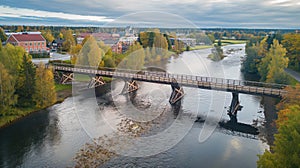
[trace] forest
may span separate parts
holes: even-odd
[[[18,46],[14,46],[10,44],[6,44],[5,46],[0,46],[0,122],[1,126],[14,120],[15,119],[25,115],[30,112],[50,106],[56,102],[56,95],[54,79],[53,74],[51,67],[47,68],[42,63],[36,66],[31,62],[31,57],[23,48]]]

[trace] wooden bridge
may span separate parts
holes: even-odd
[[[61,73],[60,77],[62,83],[73,79],[73,73],[80,74],[84,74],[88,75],[93,76],[89,85],[96,86],[94,87],[100,86],[104,84],[102,77],[108,77],[119,78],[123,79],[127,82],[127,86],[128,92],[132,92],[137,90],[138,88],[136,81],[140,81],[163,84],[167,84],[172,86],[172,93],[169,102],[172,104],[174,104],[180,100],[184,96],[184,92],[182,87],[190,87],[213,90],[220,91],[231,92],[233,98],[230,107],[228,111],[229,115],[235,115],[240,108],[238,97],[239,93],[254,95],[268,96],[275,97],[281,97],[288,93],[284,89],[287,85],[274,84],[258,82],[219,78],[199,76],[192,75],[178,74],[172,74],[164,72],[143,71],[139,71],[122,69],[111,69],[109,68],[99,69],[95,67],[79,66],[74,66],[66,64],[53,64],[53,69],[57,72]]]

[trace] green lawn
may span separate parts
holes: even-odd
[[[69,85],[61,84],[55,84],[55,86],[56,92],[65,90],[72,89],[72,85],[68,84]]]
[[[190,51],[195,50],[199,50],[204,49],[211,48],[214,46],[208,45],[197,45],[193,47],[190,47]]]
[[[246,40],[221,40],[222,45],[225,46],[223,45],[236,44],[243,44],[247,42]],[[218,42],[218,40],[215,40],[214,44],[217,44]]]

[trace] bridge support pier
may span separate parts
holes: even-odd
[[[94,76],[96,77],[89,76],[91,77],[91,81],[89,83],[88,88],[95,88],[101,86],[105,84],[105,82],[101,76]]]
[[[231,104],[228,111],[228,115],[229,115],[232,121],[237,121],[236,117],[237,115],[237,111],[240,111],[242,109],[242,105],[241,107],[239,100],[239,97],[238,93],[234,92],[232,92],[232,99]]]
[[[60,79],[59,83],[64,84],[68,84],[66,83],[70,82],[74,80],[74,73],[70,73],[64,72],[66,73],[62,73],[61,76],[59,73],[55,73],[56,78]]]
[[[136,81],[134,80],[130,80],[132,81],[125,81],[125,85],[123,89],[122,93],[125,94],[129,93],[134,92],[139,88]]]
[[[172,105],[176,104],[177,102],[181,100],[184,95],[184,92],[182,87],[180,86],[179,85],[175,79],[172,79],[171,88],[172,86],[172,91],[171,95],[169,99],[169,103]]]

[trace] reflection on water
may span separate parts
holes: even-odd
[[[164,111],[164,120],[158,122],[148,130],[148,134],[141,134],[140,137],[158,134],[170,127],[176,119],[186,119],[194,124],[183,139],[179,139],[178,144],[161,153],[145,157],[114,156],[102,166],[107,167],[256,167],[257,154],[262,153],[267,146],[265,142],[271,142],[270,130],[274,129],[271,124],[276,115],[273,110],[275,102],[273,98],[265,98],[261,106],[262,97],[240,94],[240,100],[244,108],[238,114],[237,119],[241,127],[251,129],[258,126],[260,132],[259,139],[253,139],[238,135],[237,130],[223,129],[218,126],[206,141],[199,143],[199,134],[205,125],[203,122],[194,122],[199,116],[209,124],[214,124],[220,115],[222,121],[228,121],[227,110],[231,100],[231,93],[212,91],[193,88],[184,88],[185,94],[180,106],[172,107],[167,103],[171,92],[171,86],[139,82],[140,88],[132,102],[141,112],[146,114],[147,110],[142,109],[156,109],[155,113],[148,113],[149,117],[157,118]],[[129,102],[125,95],[116,95],[110,93],[96,99],[87,95],[79,95],[77,107],[81,107],[81,111],[75,111],[74,106],[74,100],[70,97],[62,103],[33,114],[7,127],[0,130],[0,167],[65,167],[74,166],[74,156],[87,142],[92,143],[91,138],[98,138],[109,134],[114,130],[118,130],[119,125],[130,110],[120,113],[120,109]],[[229,56],[218,62],[214,62],[206,58],[210,50],[204,50],[185,52],[178,58],[170,59],[165,67],[168,72],[193,74],[206,76],[223,77],[233,79],[244,79],[240,71],[240,61],[244,54],[244,45],[232,45],[224,47],[224,53],[232,48],[237,52],[228,52]],[[95,102],[99,105],[98,109],[88,111],[83,109]],[[104,126],[108,120],[111,125],[108,131]],[[159,109],[151,105],[162,103]],[[115,99],[120,106],[115,106],[116,102],[110,103]],[[148,145],[149,150],[156,147],[152,145]],[[224,125],[228,128],[233,125]],[[160,142],[165,145],[169,142]],[[179,69],[184,66],[189,68]],[[136,129],[136,125],[131,126]]]

